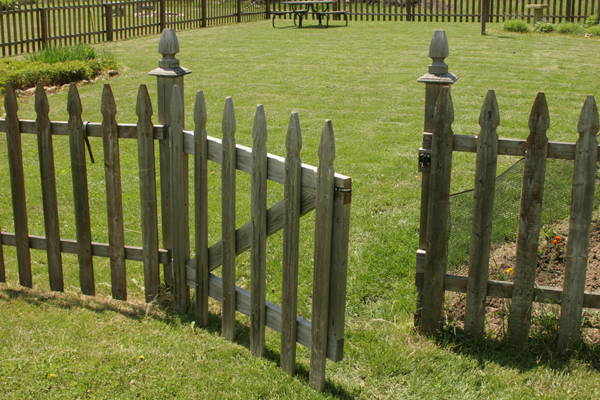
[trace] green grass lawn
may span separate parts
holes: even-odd
[[[294,29],[288,19],[273,29],[269,21],[226,26],[178,33],[181,65],[194,71],[185,78],[186,128],[193,128],[193,102],[196,90],[203,89],[208,109],[208,135],[219,137],[224,98],[232,95],[237,117],[237,142],[250,147],[252,120],[256,104],[264,104],[269,128],[268,152],[283,156],[289,112],[298,111],[303,135],[303,162],[317,166],[318,139],[325,119],[332,119],[336,138],[335,170],[353,178],[352,218],[349,253],[345,356],[341,363],[328,363],[326,391],[319,394],[308,387],[309,351],[299,346],[297,376],[289,377],[279,368],[280,340],[272,330],[267,333],[267,358],[260,359],[249,354],[248,319],[238,315],[237,341],[232,343],[220,338],[220,307],[214,302],[208,329],[194,327],[192,315],[173,314],[167,300],[152,306],[142,304],[143,266],[128,261],[128,284],[130,303],[111,301],[109,263],[95,258],[97,299],[79,295],[76,256],[63,254],[66,294],[56,295],[49,293],[45,253],[32,250],[34,290],[19,288],[15,248],[4,246],[8,283],[0,285],[0,398],[152,398],[309,398],[520,399],[524,398],[587,399],[600,397],[600,355],[596,348],[562,356],[554,351],[551,331],[520,352],[494,341],[471,343],[449,333],[438,341],[421,337],[413,331],[415,253],[418,241],[420,177],[417,171],[417,155],[423,128],[424,86],[416,80],[427,72],[429,43],[434,29],[446,29],[450,47],[449,70],[461,77],[452,90],[455,111],[454,134],[478,134],[478,116],[487,90],[495,89],[500,109],[500,137],[527,138],[527,119],[537,92],[545,91],[552,123],[547,135],[551,141],[575,141],[577,122],[586,94],[600,95],[598,39],[505,33],[499,24],[488,24],[489,34],[481,37],[479,24],[350,22],[349,26],[319,29],[309,20],[305,29]],[[139,84],[146,84],[156,103],[156,80],[147,74],[159,64],[158,35],[105,45],[127,69],[111,81],[120,123],[136,123],[135,102]],[[126,243],[141,245],[136,142],[121,140]],[[96,164],[89,164],[93,241],[107,242],[102,140],[91,138]],[[67,137],[54,139],[62,237],[75,238]],[[36,143],[32,134],[23,137],[30,234],[44,235]],[[310,319],[312,216],[302,225],[299,313]],[[14,232],[5,133],[0,133],[0,228]],[[280,303],[280,234],[269,239],[268,300]],[[220,165],[212,165],[210,197],[210,244],[220,236]],[[473,186],[474,155],[454,154],[453,193]],[[100,122],[101,83],[80,87],[84,120]],[[250,178],[238,173],[238,226],[249,220]],[[66,121],[66,92],[50,96],[50,119]],[[238,256],[238,285],[249,287],[249,255]],[[21,99],[20,119],[35,119],[33,99]],[[281,200],[282,186],[271,184],[268,204]],[[516,160],[502,157],[499,174]]]

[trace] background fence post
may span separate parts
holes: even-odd
[[[110,42],[113,41],[113,22],[112,15],[113,11],[112,4],[103,4],[104,8],[105,23],[106,35],[106,41]]]
[[[160,29],[162,33],[166,27],[166,0],[160,0]],[[204,8],[203,10],[203,19],[204,17]],[[203,0],[203,2],[205,1],[207,0]]]
[[[158,52],[164,56],[159,62],[159,68],[153,70],[148,74],[157,77],[158,115],[158,123],[170,127],[170,108],[172,92],[175,85],[179,86],[183,99],[184,87],[184,75],[192,72],[188,69],[179,66],[179,60],[174,57],[179,51],[179,44],[174,29],[167,28],[163,30],[160,39]],[[161,205],[163,248],[172,249],[171,211],[169,178],[170,172],[170,154],[168,137],[159,141],[160,165]],[[171,264],[164,264],[164,280],[167,285],[173,285],[173,273]],[[189,256],[189,238],[185,238],[186,244],[186,256]],[[187,158],[185,158],[183,171],[187,171]],[[183,180],[186,187],[185,193],[188,193],[187,178]],[[186,217],[190,214],[186,211]],[[182,110],[184,106],[182,99]]]
[[[429,56],[432,60],[432,64],[429,67],[428,73],[419,78],[417,82],[422,82],[426,84],[424,123],[424,132],[433,132],[435,127],[434,116],[435,106],[440,93],[444,85],[450,85],[454,83],[458,80],[457,76],[448,72],[448,66],[444,60],[449,54],[449,49],[446,35],[444,30],[436,30],[433,35],[430,45]],[[415,326],[420,326],[422,289],[423,281],[423,273],[424,252],[426,249],[427,217],[429,200],[429,186],[430,176],[429,167],[424,164],[419,168],[422,173],[420,220],[419,249],[417,253],[417,272],[415,282],[417,289],[417,301],[415,315]]]
[[[208,15],[207,17],[208,7],[207,0],[202,0],[202,5],[201,3],[202,11],[202,27],[206,27],[208,26],[207,23]],[[165,0],[161,0],[163,1]]]
[[[266,19],[270,19],[271,15],[271,2],[270,0],[266,0]],[[207,0],[202,0],[205,1]]]
[[[242,0],[237,0],[237,21],[238,23],[242,22],[242,17],[241,19],[242,13]]]
[[[45,49],[47,47],[48,37],[48,29],[47,16],[47,12],[46,8],[39,8],[38,10],[40,21],[41,47]]]

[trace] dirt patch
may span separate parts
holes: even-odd
[[[568,239],[568,222],[544,228],[541,237],[541,243],[538,254],[536,284],[555,287],[563,287],[566,262],[566,246]],[[514,271],[516,259],[516,243],[507,243],[494,248],[490,257],[489,279],[512,282],[514,278]],[[489,337],[500,339],[506,334],[511,303],[511,299],[488,298],[486,305],[486,333]],[[600,221],[596,218],[592,226],[590,237],[590,248],[585,290],[599,292],[600,288]],[[532,314],[532,332],[536,330],[540,331],[557,328],[560,315],[560,306],[555,304],[546,304],[534,303]],[[445,317],[448,324],[458,328],[464,328],[466,301],[466,295],[462,293],[446,292]],[[600,311],[593,309],[584,309],[583,316],[583,340],[590,345],[596,345],[600,343]],[[462,266],[456,270],[448,272],[453,275],[468,276],[468,266]]]

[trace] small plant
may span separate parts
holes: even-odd
[[[599,35],[600,37],[600,25],[595,25],[588,28],[587,27],[586,33],[589,35],[598,37]]]
[[[589,16],[585,21],[584,25],[589,28],[590,27],[599,25],[600,22],[599,21],[598,16],[594,15],[593,16]]]
[[[503,25],[503,29],[507,31],[521,33],[525,33],[529,32],[529,27],[524,21],[515,19],[513,20],[509,20],[505,21]]]
[[[45,63],[53,63],[71,61],[75,60],[84,61],[100,58],[95,48],[87,44],[75,44],[77,45],[66,47],[50,47],[40,51],[28,55],[27,58],[31,61],[39,61]]]
[[[576,35],[580,35],[584,33],[584,29],[582,25],[574,23],[562,23],[557,26],[556,30],[558,33],[565,34]]]
[[[536,23],[533,29],[534,32],[539,33],[550,33],[554,32],[556,28],[555,27],[554,25],[548,22],[541,21],[537,23]]]

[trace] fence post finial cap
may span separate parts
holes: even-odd
[[[429,52],[429,56],[433,61],[429,68],[429,73],[434,74],[440,74],[440,75],[448,73],[448,66],[445,62],[445,58],[447,58],[449,54],[449,48],[448,44],[447,37],[444,30],[435,30],[430,45]]]
[[[179,53],[179,43],[174,29],[170,28],[165,28],[162,33],[159,41],[158,52],[163,55],[163,59],[159,61],[159,67],[164,68],[168,68],[172,69],[178,67],[179,67],[179,60],[175,58],[175,54]]]

